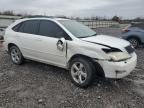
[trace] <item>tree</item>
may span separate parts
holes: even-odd
[[[118,21],[120,21],[120,17],[116,16],[115,15],[112,19],[112,21],[120,22]]]
[[[3,14],[6,15],[14,15],[14,12],[12,11],[4,11]]]

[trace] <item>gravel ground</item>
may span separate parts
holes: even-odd
[[[93,85],[86,89],[81,89],[73,85],[70,80],[69,75],[67,71],[56,67],[44,64],[31,61],[27,61],[23,65],[19,66],[13,64],[10,59],[9,55],[8,55],[1,46],[0,51],[0,108],[144,108],[144,49],[139,49],[135,51],[138,55],[138,63],[137,67],[128,77],[118,80],[104,79],[100,78],[96,79]],[[114,32],[115,30],[110,33]]]

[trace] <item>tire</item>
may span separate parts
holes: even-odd
[[[138,39],[136,38],[129,38],[128,40],[135,49],[139,47],[140,43]]]
[[[76,58],[72,60],[70,64],[70,74],[72,83],[81,88],[85,88],[91,85],[94,79],[95,73],[94,67],[92,63],[91,61],[90,63],[90,60],[83,58]]]
[[[17,65],[21,65],[24,61],[23,55],[22,54],[18,47],[14,46],[13,45],[10,49],[10,56],[13,63]]]

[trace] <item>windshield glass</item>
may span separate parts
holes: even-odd
[[[67,29],[76,37],[80,38],[84,38],[94,36],[96,35],[96,32],[84,25],[80,23],[73,20],[60,20],[59,22]]]

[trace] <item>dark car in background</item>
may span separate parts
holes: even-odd
[[[144,22],[139,22],[141,23],[132,23],[124,29],[122,31],[122,38],[129,41],[133,46],[134,48],[138,48],[140,45],[144,45]]]

